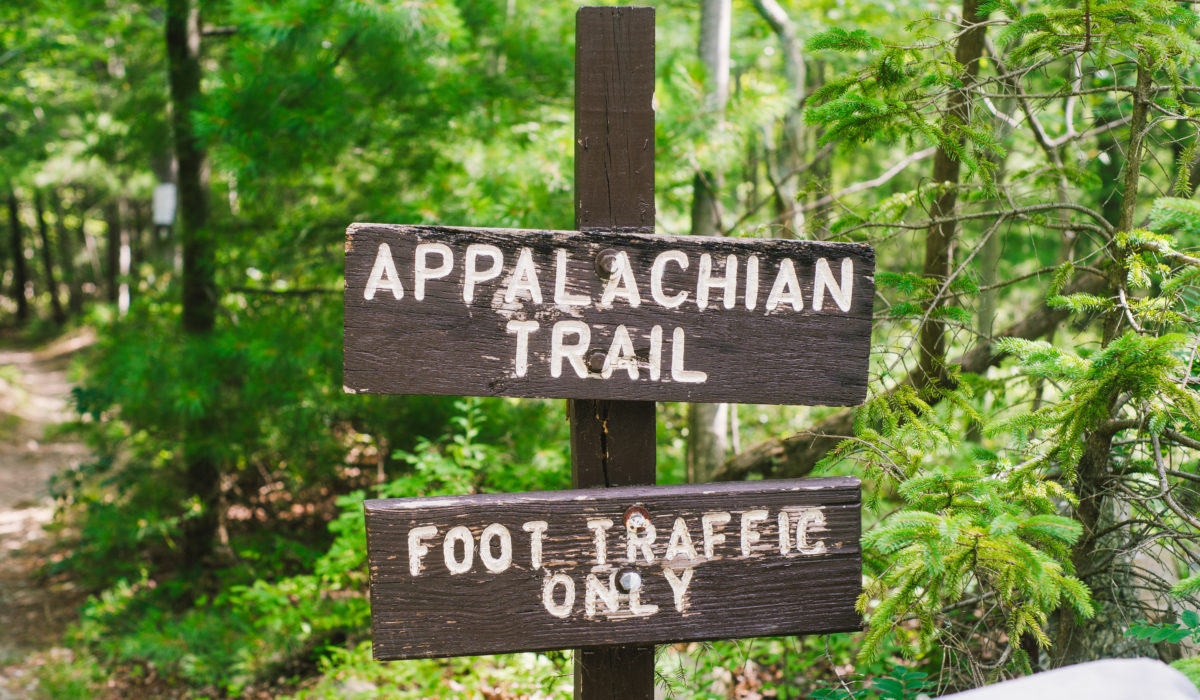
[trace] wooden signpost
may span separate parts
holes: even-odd
[[[636,700],[654,698],[654,644],[720,638],[850,631],[861,625],[853,604],[861,589],[860,486],[854,477],[655,487],[655,400],[850,405],[865,397],[873,294],[874,255],[868,246],[841,243],[653,236],[654,218],[654,9],[586,6],[578,12],[576,30],[575,204],[577,232],[352,224],[346,242],[344,381],[347,392],[567,398],[571,421],[572,491],[367,501],[366,508],[375,657],[379,660],[574,648],[576,698]]]
[[[366,501],[375,656],[385,660],[772,635],[791,635],[857,629],[861,618],[853,609],[861,586],[859,480],[840,477],[762,482],[628,487],[550,492]]]

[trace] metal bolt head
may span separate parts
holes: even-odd
[[[607,355],[604,351],[598,350],[594,350],[588,355],[587,362],[587,366],[590,372],[599,374],[603,371]]]
[[[621,572],[618,576],[617,582],[617,587],[620,592],[627,594],[634,590],[640,589],[642,583],[640,574],[635,571],[629,570]]]
[[[650,524],[649,513],[644,506],[636,505],[631,507],[625,512],[623,520],[628,529],[638,531],[645,529]]]
[[[595,271],[600,278],[606,279],[612,275],[616,268],[616,263],[618,256],[618,250],[607,248],[600,251],[595,260]]]

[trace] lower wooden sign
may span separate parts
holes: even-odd
[[[376,500],[365,501],[375,659],[386,660],[749,637],[854,631],[862,624],[853,606],[861,590],[861,500],[859,479],[850,477]]]

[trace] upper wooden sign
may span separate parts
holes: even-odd
[[[868,245],[806,241],[657,236],[639,234],[354,224],[347,231],[345,270],[344,385],[349,392],[853,406],[865,398],[874,290],[874,252]]]
[[[374,500],[365,502],[375,658],[382,660],[745,637],[853,631],[862,625],[854,604],[861,590],[861,504],[859,480],[851,477],[672,486],[621,487],[550,492]]]

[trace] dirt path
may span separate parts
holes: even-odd
[[[76,598],[63,584],[38,580],[37,569],[43,563],[48,544],[43,527],[53,515],[48,482],[55,475],[78,466],[86,457],[86,448],[77,442],[52,436],[55,426],[72,418],[69,402],[71,384],[66,373],[72,356],[96,340],[90,329],[68,334],[44,346],[30,350],[0,348],[0,700],[28,697],[34,660],[30,655],[51,647],[74,612]]]

